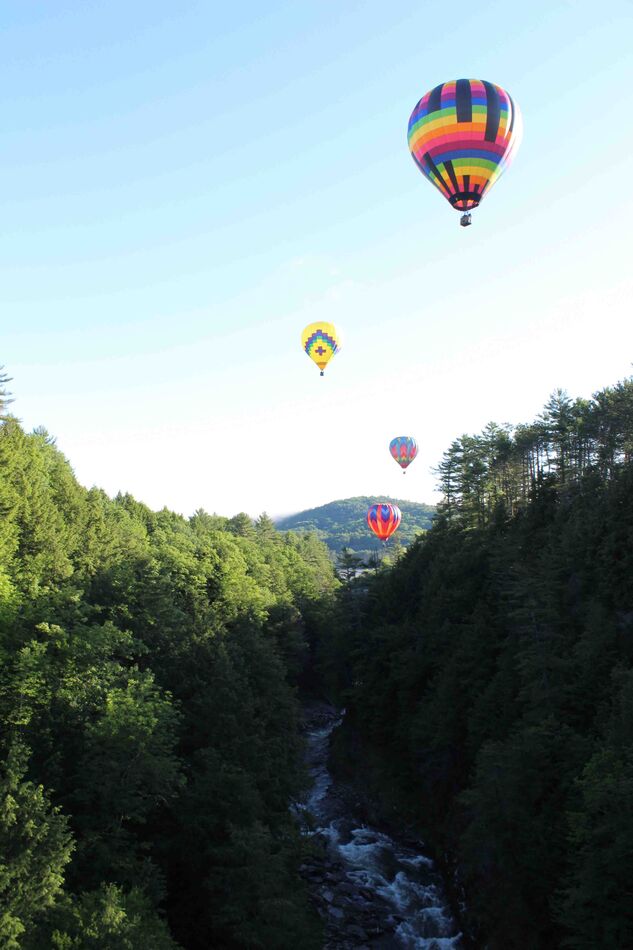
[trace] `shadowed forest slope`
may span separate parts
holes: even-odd
[[[134,950],[219,947],[319,948],[321,928],[307,902],[296,872],[302,846],[287,809],[302,780],[295,680],[306,659],[306,636],[315,628],[337,585],[327,550],[315,537],[278,533],[268,519],[218,518],[199,511],[188,520],[167,510],[153,512],[126,494],[111,499],[98,489],[83,489],[45,431],[26,434],[15,419],[5,416],[0,427],[0,922],[0,946],[30,950],[100,947]]]
[[[633,947],[630,894],[633,877],[633,384],[630,380],[576,403],[558,391],[535,423],[512,430],[489,425],[480,436],[464,436],[451,445],[440,468],[445,498],[432,529],[390,569],[350,584],[342,603],[343,627],[322,644],[321,667],[348,709],[343,759],[362,772],[371,762],[373,789],[415,823],[440,858],[456,869],[465,893],[472,932],[493,949]]]

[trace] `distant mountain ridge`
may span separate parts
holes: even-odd
[[[384,496],[359,496],[335,501],[291,515],[278,518],[275,522],[278,530],[315,531],[335,555],[345,546],[364,558],[369,557],[380,543],[373,535],[366,523],[366,515],[368,507],[377,501],[383,501],[398,505],[402,512],[402,521],[396,535],[404,546],[409,546],[419,533],[429,529],[435,514],[435,506]]]

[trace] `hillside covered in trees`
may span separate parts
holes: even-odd
[[[536,422],[513,429],[490,425],[479,436],[465,436],[451,444],[439,469],[445,499],[431,530],[388,571],[349,584],[366,589],[366,596],[347,598],[346,621],[322,646],[321,665],[348,711],[337,753],[339,768],[383,802],[390,818],[413,823],[441,860],[465,903],[467,924],[476,944],[499,950],[568,947],[586,950],[633,947],[631,892],[633,877],[633,380],[628,380],[580,401],[555,392]]]
[[[27,434],[4,407],[0,434],[0,947],[28,950],[90,948],[128,949],[320,947],[319,927],[296,873],[302,847],[287,807],[302,782],[295,682],[306,656],[306,637],[317,627],[337,584],[326,548],[314,536],[277,533],[270,519],[218,518],[199,511],[188,520],[167,510],[153,512],[126,494],[110,499],[100,489],[83,489],[45,431]]]
[[[377,501],[384,501],[398,505],[403,513],[402,521],[392,542],[406,548],[422,532],[430,528],[435,512],[434,506],[388,497],[375,498],[368,496],[360,496],[331,502],[325,505],[276,520],[279,529],[301,532],[315,532],[327,545],[334,555],[338,555],[345,547],[367,562],[381,546],[367,527],[366,516],[368,508]]]

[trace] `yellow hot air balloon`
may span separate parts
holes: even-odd
[[[317,365],[321,371],[320,375],[324,376],[324,370],[330,360],[341,348],[341,337],[335,326],[331,323],[325,322],[316,322],[306,326],[302,333],[302,345],[306,353]]]

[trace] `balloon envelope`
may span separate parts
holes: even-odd
[[[302,345],[305,351],[321,370],[321,376],[330,359],[341,349],[341,337],[333,323],[323,322],[317,322],[306,326],[302,333]]]
[[[417,456],[418,448],[417,442],[414,438],[407,436],[399,436],[391,440],[389,447],[392,456],[402,468],[404,472],[408,466]]]
[[[521,141],[522,125],[520,113],[511,96],[499,86],[486,81],[461,79],[446,82],[437,86],[420,99],[409,118],[408,137],[410,151],[419,169],[457,210],[467,211],[477,207],[482,199],[512,160]]]
[[[393,534],[398,527],[402,517],[401,512],[397,505],[386,503],[378,503],[373,505],[368,509],[367,516],[367,524],[380,540],[385,541]]]

